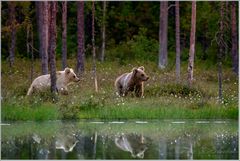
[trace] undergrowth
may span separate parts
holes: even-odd
[[[103,119],[175,119],[216,119],[227,118],[238,119],[238,81],[237,76],[232,73],[231,69],[223,68],[223,100],[219,104],[218,97],[217,69],[213,68],[206,69],[201,63],[196,63],[195,66],[193,87],[189,88],[186,81],[187,75],[187,64],[182,64],[181,71],[181,77],[180,81],[176,83],[175,72],[175,67],[170,67],[162,71],[157,69],[157,65],[151,61],[129,63],[121,66],[121,62],[105,62],[103,63],[97,62],[97,71],[99,92],[95,93],[91,61],[87,59],[85,71],[81,76],[79,83],[74,83],[69,86],[69,95],[58,95],[57,100],[53,100],[50,92],[46,91],[27,98],[26,95],[27,91],[31,83],[30,76],[30,62],[26,60],[22,60],[16,59],[15,66],[11,71],[6,70],[9,68],[7,62],[2,62],[2,96],[1,100],[2,104],[2,120],[44,120],[67,119],[92,119],[96,118]],[[142,65],[145,66],[146,72],[151,78],[145,84],[144,98],[138,98],[131,96],[122,98],[117,96],[114,86],[114,81],[120,74],[131,71],[133,67],[137,67]],[[34,68],[35,72],[33,78],[37,77],[41,73],[40,68]],[[75,64],[75,59],[69,59],[67,64],[74,64],[70,67],[74,68]],[[40,61],[35,61],[33,67],[40,67]],[[57,61],[57,70],[61,69],[61,61]]]

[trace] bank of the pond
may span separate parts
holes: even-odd
[[[60,120],[83,119],[102,119],[106,120],[111,119],[119,120],[124,119],[142,119],[140,120],[149,119],[238,119],[238,109],[234,107],[229,107],[227,108],[222,106],[218,107],[213,107],[205,106],[198,108],[193,109],[185,107],[163,106],[160,105],[155,107],[153,106],[146,106],[143,104],[127,105],[109,106],[103,106],[89,107],[87,110],[86,107],[82,108],[77,106],[68,107],[64,109],[55,105],[49,104],[44,104],[37,107],[25,107],[9,105],[2,105],[2,121],[15,121],[20,120],[24,121],[29,120],[39,121],[46,120]]]

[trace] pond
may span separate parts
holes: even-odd
[[[13,122],[1,124],[1,155],[2,159],[238,159],[238,121],[234,120],[157,120],[141,121],[137,120],[125,121],[88,121],[84,120],[76,122],[57,121],[37,122]]]

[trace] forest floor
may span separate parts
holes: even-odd
[[[94,87],[94,82],[92,70],[92,64],[90,60],[86,61],[85,73],[80,78],[80,82],[69,85],[69,95],[58,95],[56,100],[53,102],[50,92],[43,93],[30,97],[26,97],[27,91],[31,83],[30,77],[31,61],[23,59],[16,59],[15,66],[10,72],[8,62],[2,61],[1,78],[1,115],[2,121],[27,120],[54,120],[77,119],[112,119],[116,120],[123,119],[212,119],[238,119],[238,77],[232,72],[230,68],[224,67],[223,72],[223,99],[221,103],[218,102],[218,78],[216,65],[207,65],[203,62],[196,62],[194,70],[194,81],[192,89],[187,86],[187,64],[182,64],[181,69],[181,79],[180,83],[176,83],[175,72],[175,68],[173,65],[162,71],[157,68],[157,64],[153,62],[136,62],[129,64],[120,64],[117,62],[97,62],[97,75],[99,91],[96,93]],[[133,67],[136,67],[144,65],[146,73],[151,77],[145,84],[144,98],[137,98],[132,96],[124,97],[117,97],[114,86],[114,82],[117,77],[123,73],[131,71]],[[40,60],[34,61],[34,78],[40,75],[41,71],[40,64]],[[69,59],[67,64],[74,64],[68,67],[75,68],[75,59]],[[57,60],[57,70],[61,70],[61,61]]]

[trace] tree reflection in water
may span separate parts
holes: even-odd
[[[174,125],[169,122],[154,122],[143,125],[139,125],[135,123],[114,124],[105,123],[100,125],[92,124],[88,122],[66,122],[30,123],[18,123],[7,126],[2,126],[1,153],[2,159],[135,159],[211,159],[238,159],[238,125],[237,121],[230,121],[224,124],[217,124],[211,123],[202,125],[191,122],[181,125]]]

